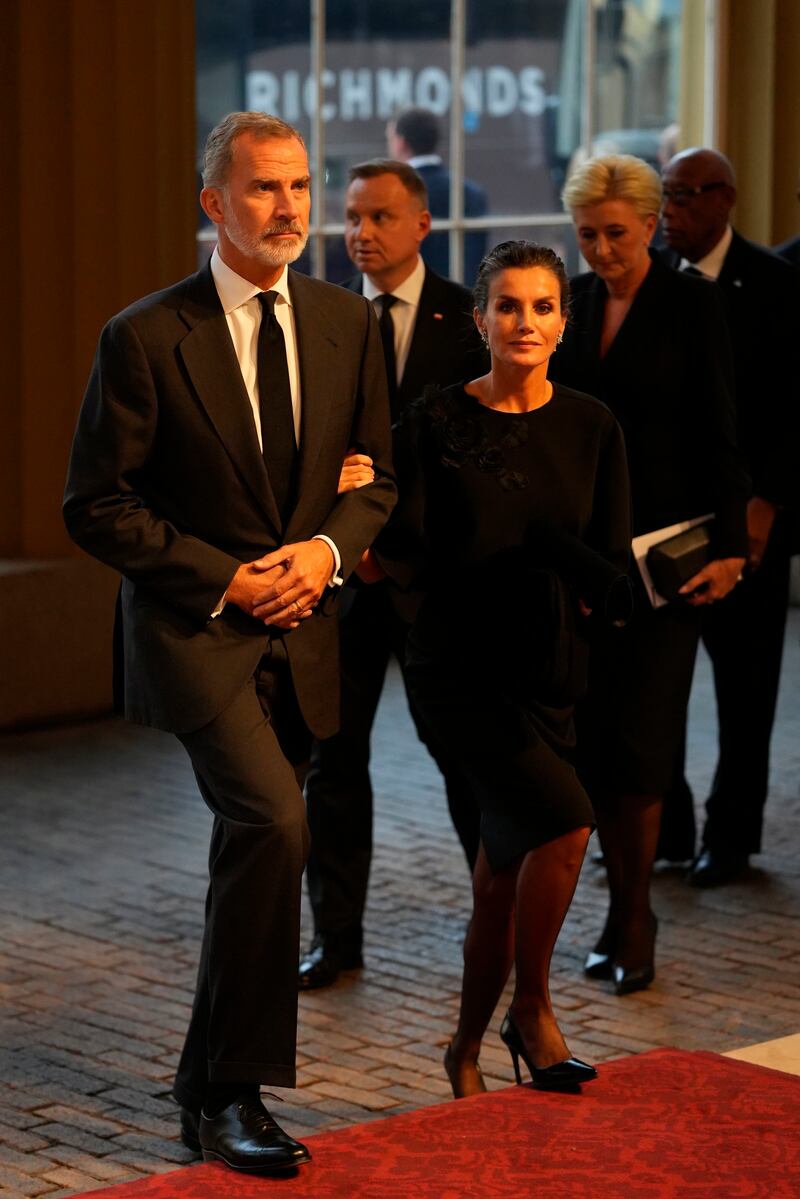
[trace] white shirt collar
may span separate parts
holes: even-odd
[[[692,264],[685,258],[681,260],[680,269],[684,269],[689,265],[694,265],[703,275],[715,281],[721,272],[733,235],[732,227],[728,224],[720,240],[705,257]]]
[[[442,165],[442,158],[434,154],[422,154],[413,156],[407,160],[409,165],[415,169],[424,166],[438,166]]]
[[[392,290],[391,294],[406,303],[414,307],[418,307],[425,278],[425,265],[423,259],[418,255],[416,264],[410,275],[400,284]],[[374,285],[367,275],[362,274],[362,294],[369,300],[373,300],[384,293],[382,289]]]
[[[213,251],[210,262],[210,268],[223,309],[226,315],[249,301],[261,293],[261,289],[232,270],[222,259],[217,245]],[[269,290],[276,291],[285,303],[292,304],[288,278],[288,266],[285,266],[281,275]]]

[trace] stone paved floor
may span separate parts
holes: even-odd
[[[0,1002],[0,1197],[65,1196],[116,1180],[172,1169],[190,1158],[176,1139],[175,1111],[167,1092],[187,1017],[196,964],[209,817],[197,798],[184,753],[168,736],[108,721],[0,738]],[[279,1118],[297,1135],[399,1112],[449,1097],[439,1061],[457,1010],[460,943],[470,904],[467,880],[435,772],[414,738],[394,676],[381,708],[375,741],[376,847],[367,928],[367,969],[301,1001],[299,1089],[283,1092]],[[674,872],[659,872],[654,891],[660,922],[657,983],[645,993],[618,999],[581,975],[582,955],[596,934],[604,903],[603,871],[588,861],[557,949],[552,980],[556,1004],[574,1053],[595,1061],[665,1045],[726,1050],[800,1031],[800,734],[800,611],[792,614],[774,755],[765,851],[746,882],[715,892],[696,893]],[[701,661],[693,697],[690,777],[701,797],[712,770],[715,730],[707,664]],[[512,1082],[510,1063],[497,1037],[498,1013],[481,1058],[491,1088]]]

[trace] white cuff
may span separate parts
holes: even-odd
[[[209,620],[213,620],[221,614],[227,602],[227,588],[221,599],[210,615]]]
[[[335,543],[328,537],[322,534],[318,534],[311,538],[324,541],[330,548],[334,557],[334,570],[332,575],[328,582],[328,586],[340,586],[344,583],[341,574],[341,556]]]

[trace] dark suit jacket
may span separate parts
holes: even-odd
[[[796,507],[800,469],[800,427],[798,423],[798,382],[800,370],[800,272],[772,252],[741,237],[735,230],[717,284],[724,297],[725,313],[732,343],[739,438],[752,477],[753,493],[782,506]],[[677,267],[679,259],[673,252],[667,260]]]
[[[428,164],[416,168],[425,182],[428,191],[429,209],[434,218],[448,219],[450,215],[450,195],[451,183],[450,174],[442,165]],[[446,277],[450,275],[449,256],[449,232],[442,231],[430,233],[421,246],[422,257],[428,266],[442,276]],[[480,262],[486,251],[486,231],[474,230],[464,233],[464,280],[470,288],[474,283]],[[470,180],[463,180],[463,212],[466,217],[477,217],[486,215],[488,208],[487,196],[482,188]]]
[[[778,255],[796,267],[800,267],[800,236],[796,236],[774,247],[774,253]]]
[[[443,278],[427,267],[408,355],[398,393],[398,401],[401,408],[422,395],[426,387],[432,384],[442,387],[481,376],[489,369],[489,357],[475,326],[472,314],[474,305],[470,291],[459,284]],[[391,587],[392,606],[405,623],[412,623],[420,597]],[[342,285],[361,294],[364,276],[357,274]],[[343,609],[352,600],[350,595],[344,602]],[[372,583],[369,590],[381,585]]]
[[[337,287],[290,272],[302,388],[302,423],[297,504],[284,530],[269,484],[244,383],[209,267],[173,286],[137,302],[112,319],[102,333],[76,431],[63,509],[70,534],[86,551],[122,573],[126,715],[134,721],[181,733],[197,729],[219,714],[250,676],[268,644],[266,627],[229,603],[218,618],[209,620],[239,565],[285,544],[325,533],[338,545],[345,577],[384,523],[395,500],[384,364],[374,311],[363,299],[343,295]],[[315,735],[328,736],[337,729],[337,623],[319,612],[284,637],[302,715]],[[340,466],[349,446],[357,441],[373,457],[377,480],[369,486],[337,497]]]
[[[469,290],[436,274],[430,267],[426,267],[425,277],[408,355],[398,393],[401,407],[420,396],[428,384],[444,386],[478,377],[488,371],[489,361],[472,316],[474,304]],[[361,294],[364,277],[359,274],[347,280],[342,286]]]
[[[604,358],[598,353],[607,291],[602,279],[590,272],[573,279],[571,313],[563,343],[550,362],[550,376],[568,386],[592,394],[608,405],[623,427],[630,465],[634,534],[649,532],[711,511],[715,512],[715,555],[721,557],[746,555],[745,506],[749,484],[735,442],[735,415],[731,387],[730,351],[720,296],[705,281],[673,271],[654,251],[651,266],[621,327]]]

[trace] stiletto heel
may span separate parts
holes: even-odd
[[[503,1032],[501,1027],[501,1037],[506,1043],[511,1055],[513,1067],[515,1075],[515,1080],[517,1085],[522,1085],[521,1072],[519,1066],[519,1054],[516,1048],[503,1036]]]
[[[509,1010],[504,1018],[500,1031],[500,1037],[509,1050],[514,1068],[517,1085],[521,1085],[521,1075],[519,1067],[519,1058],[521,1057],[530,1073],[533,1084],[537,1089],[554,1091],[577,1090],[581,1084],[597,1078],[597,1070],[592,1066],[572,1057],[548,1067],[536,1067],[530,1060],[524,1042]]]

